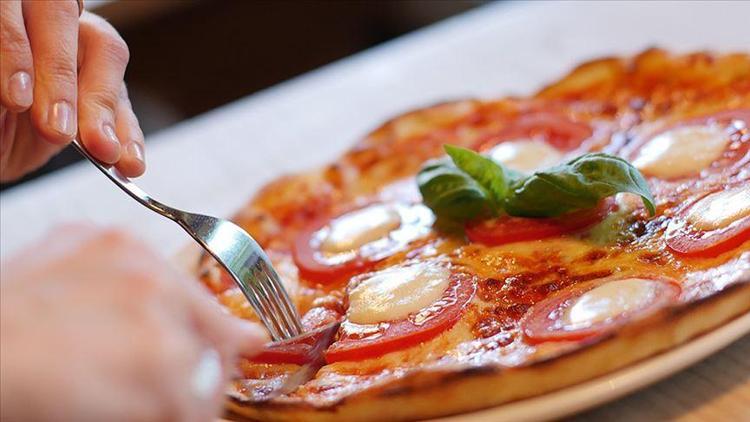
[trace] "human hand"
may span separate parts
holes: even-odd
[[[266,340],[264,332],[259,326],[230,316],[222,311],[196,280],[180,274],[141,243],[118,231],[77,226],[58,229],[41,242],[3,264],[0,286],[0,399],[0,420],[125,420],[154,421],[159,420],[206,421],[218,415],[225,384],[239,354],[254,354]]]
[[[81,142],[94,157],[107,164],[115,164],[124,175],[131,177],[139,176],[145,171],[143,135],[132,109],[123,80],[129,56],[127,45],[112,26],[96,15],[84,11],[80,19],[77,1],[2,0],[0,4],[0,124],[0,181],[5,182],[18,178],[42,165],[63,148],[79,133]]]

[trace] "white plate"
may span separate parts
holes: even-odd
[[[560,418],[579,412],[618,398],[663,379],[697,362],[722,349],[750,332],[750,312],[709,333],[701,336],[679,347],[607,375],[548,394],[480,411],[439,419],[440,422],[459,422],[542,421]]]

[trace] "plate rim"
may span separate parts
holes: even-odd
[[[431,420],[438,422],[455,422],[544,421],[568,416],[607,403],[655,383],[681,371],[718,352],[746,335],[750,335],[750,312],[746,312],[717,328],[701,335],[677,347],[610,373],[593,379],[542,395],[520,400],[489,408]]]

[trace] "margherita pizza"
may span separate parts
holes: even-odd
[[[300,311],[307,334],[293,341],[277,344],[239,363],[240,375],[229,388],[227,407],[236,415],[257,419],[288,420],[391,420],[418,419],[471,411],[549,392],[602,375],[676,346],[750,311],[750,56],[697,53],[678,57],[651,49],[631,59],[604,59],[582,65],[565,78],[531,97],[491,101],[469,100],[441,104],[398,116],[367,136],[336,162],[320,170],[279,179],[262,190],[235,218],[269,253]],[[241,293],[212,261],[204,257],[197,268],[203,281],[231,312],[242,318],[256,318]],[[324,352],[325,363],[291,391],[278,392],[277,387],[306,363],[307,353],[324,325],[338,321],[341,325]]]

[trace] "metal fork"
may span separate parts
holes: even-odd
[[[72,142],[75,148],[120,188],[137,201],[151,210],[176,222],[228,271],[260,318],[274,341],[290,338],[302,334],[302,326],[297,312],[269,259],[262,249],[253,238],[237,225],[229,221],[209,216],[187,212],[170,207],[154,199],[113,167],[101,164],[86,151],[77,139]]]

